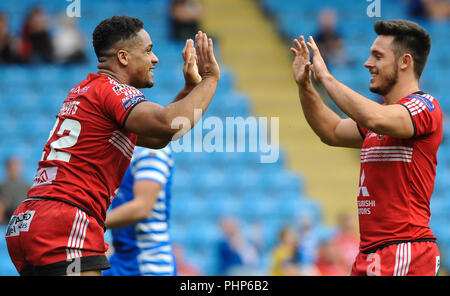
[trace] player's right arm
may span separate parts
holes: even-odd
[[[313,85],[311,79],[311,66],[309,52],[306,46],[303,35],[300,40],[294,39],[295,48],[290,48],[295,56],[293,64],[293,70],[294,78],[298,86],[299,95],[304,115],[308,123],[321,140],[323,142],[329,145],[343,147],[358,148],[362,148],[363,139],[357,127],[356,122],[349,118],[345,120],[341,118],[327,106],[323,102]]]
[[[333,146],[355,148],[361,148],[363,143],[363,139],[358,129],[355,121],[350,118],[344,119],[341,118],[327,106],[324,103],[315,89],[311,82],[306,85],[299,86],[299,95],[304,115],[308,123],[316,134],[318,135],[322,142],[328,145]]]
[[[164,107],[160,105],[146,101],[136,105],[130,113],[125,123],[126,129],[138,135],[140,144],[146,147],[153,148],[158,148],[163,147],[173,140],[176,134],[178,138],[191,129],[200,118],[194,118],[194,110],[199,109],[204,113],[209,105],[216,90],[218,82],[220,78],[220,70],[213,51],[213,41],[200,31],[196,36],[196,50],[187,52],[186,58],[188,67],[198,67],[198,72],[201,77],[201,81],[188,92],[181,97],[177,96],[172,103]],[[185,122],[190,122],[188,127],[174,123],[177,118],[183,118]]]
[[[147,180],[139,180],[134,183],[133,188],[133,193],[134,199],[110,211],[107,215],[105,224],[108,229],[113,229],[120,228],[134,224],[148,217],[153,207],[157,200],[158,194],[161,189],[161,185],[155,181]]]

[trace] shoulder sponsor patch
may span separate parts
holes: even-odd
[[[117,85],[112,88],[116,95],[126,95],[138,94],[142,94],[139,90],[134,87],[124,84],[121,84]]]
[[[435,108],[434,104],[427,98],[423,96],[412,94],[407,97],[408,98],[413,98],[418,100],[422,102],[427,108],[431,113]]]
[[[122,99],[122,103],[125,110],[126,110],[139,102],[146,100],[144,95],[140,94],[132,94],[134,95],[129,95]]]

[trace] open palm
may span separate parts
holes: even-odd
[[[198,71],[197,61],[196,50],[194,46],[194,42],[192,39],[188,39],[182,52],[182,54],[184,61],[183,73],[185,78],[186,85],[190,86],[194,86],[201,82],[202,79]]]
[[[294,53],[295,57],[292,66],[293,73],[295,81],[299,84],[303,84],[309,81],[311,73],[310,69],[311,65],[309,51],[306,45],[304,37],[300,36],[299,40],[294,39],[295,48],[289,49]]]

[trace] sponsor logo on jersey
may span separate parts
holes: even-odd
[[[376,205],[376,201],[373,199],[358,199],[357,203],[358,209],[358,214],[361,215],[369,215],[371,214],[373,209]],[[363,169],[360,180],[360,185],[358,188],[358,198],[369,198],[370,196],[369,192],[366,186],[364,186],[365,176],[365,172]]]
[[[368,134],[369,135],[368,138],[378,137],[377,138],[377,140],[381,140],[379,141],[385,140],[385,136],[384,135],[380,135],[375,133],[371,131],[369,131]]]
[[[117,85],[112,88],[116,95],[127,95],[125,96],[136,94],[142,94],[140,91],[133,87],[125,84],[120,84],[118,85]]]
[[[86,93],[90,87],[91,86],[85,86],[87,87],[80,88],[80,86],[78,86],[73,88],[72,88],[70,92],[71,93],[75,94],[79,94]]]
[[[7,228],[5,236],[7,237],[16,236],[20,235],[20,232],[27,232],[29,229],[30,224],[35,213],[35,211],[33,210],[29,210],[23,213],[20,213],[16,216],[12,216],[8,225]]]
[[[408,98],[413,98],[418,100],[422,102],[427,108],[431,113],[435,108],[434,104],[427,98],[423,96],[417,95],[411,94],[413,95],[409,95]]]
[[[69,93],[68,98],[76,98],[77,96],[85,93],[89,90],[90,86],[86,86],[82,88],[79,86],[72,88],[70,92]]]
[[[51,184],[52,182],[56,177],[56,175],[58,167],[48,167],[46,168],[42,168],[38,170],[35,176],[33,183],[31,187],[33,187],[47,184]]]
[[[81,103],[78,101],[70,101],[64,103],[59,112],[60,117],[61,116],[68,115],[75,115],[78,109],[78,105]]]
[[[360,185],[358,189],[358,196],[369,197],[370,195],[368,191],[366,186],[364,186],[365,177],[365,173],[363,169],[360,180]]]
[[[126,110],[130,107],[136,104],[137,103],[145,100],[145,97],[142,95],[130,95],[122,99],[123,106],[125,109]]]

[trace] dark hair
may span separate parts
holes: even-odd
[[[404,20],[391,20],[387,21],[379,20],[374,23],[374,30],[379,35],[395,36],[392,43],[395,56],[398,58],[405,53],[409,53],[413,56],[415,74],[417,78],[420,78],[425,66],[431,47],[431,37],[424,28],[413,22]]]
[[[115,43],[121,40],[126,40],[137,36],[137,34],[143,27],[143,22],[136,18],[125,16],[114,16],[104,20],[98,24],[93,33],[93,44],[94,48],[97,58],[99,58],[105,54],[105,51],[109,50]]]

